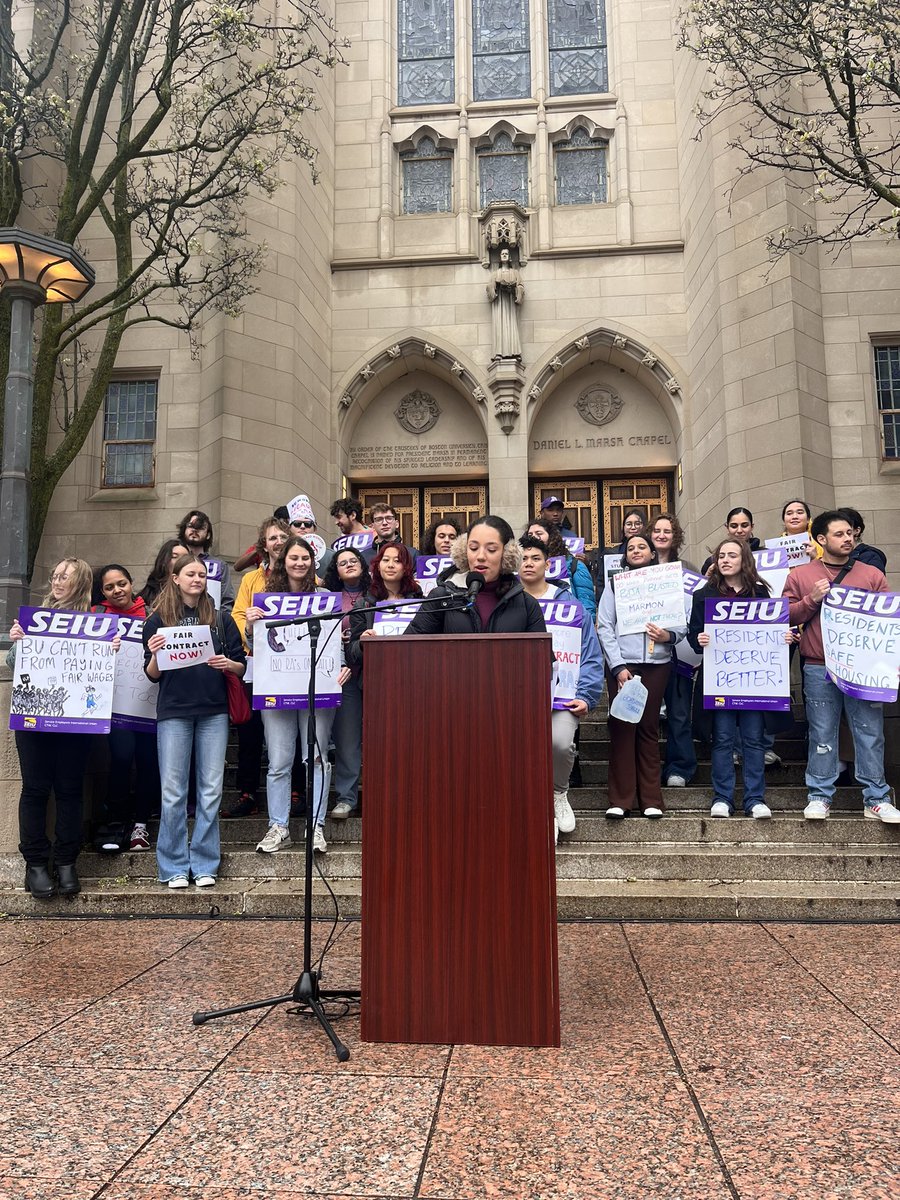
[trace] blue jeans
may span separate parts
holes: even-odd
[[[161,786],[161,818],[156,850],[159,881],[166,882],[177,877],[216,875],[220,864],[220,842],[218,816],[221,801],[229,723],[227,712],[203,717],[163,719],[157,723],[157,739]],[[195,759],[196,812],[192,837],[188,840],[187,800],[192,749]]]
[[[299,735],[302,759],[306,762],[308,709],[281,709],[262,712],[268,757],[267,796],[269,825],[288,826],[290,813],[291,772]],[[328,746],[336,708],[324,708],[316,710],[316,732],[317,750],[314,762],[314,823],[321,826],[325,820],[330,779],[330,766],[327,761]]]
[[[881,703],[863,700],[844,694],[826,675],[825,666],[805,663],[803,671],[806,712],[809,727],[806,783],[809,799],[831,804],[839,772],[838,759],[839,721],[843,709],[853,738],[856,756],[854,769],[856,778],[863,790],[863,800],[866,807],[871,807],[890,799],[890,791],[884,772],[884,746],[883,707]]]
[[[739,732],[742,743],[743,808],[747,816],[755,804],[764,802],[765,788],[765,773],[764,712],[756,710],[714,711],[712,726],[712,769],[713,803],[725,802],[732,813],[734,809],[735,769],[733,757]]]
[[[674,661],[666,689],[665,696],[667,733],[663,777],[664,782],[672,775],[682,776],[688,784],[696,773],[697,761],[692,729],[692,704],[694,680],[678,673]]]
[[[332,732],[335,751],[334,784],[337,802],[346,802],[354,811],[358,804],[358,792],[361,767],[362,737],[362,692],[359,677],[352,677],[341,688],[341,704],[337,709]]]

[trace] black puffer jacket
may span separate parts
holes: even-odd
[[[457,601],[466,596],[465,573],[457,572],[444,582],[437,585],[429,595],[429,602],[423,605],[407,629],[407,634],[533,633],[546,633],[546,628],[541,610],[536,600],[525,592],[520,581],[516,579],[498,602],[488,621],[487,627],[483,629],[477,607],[461,611],[441,608],[441,600]]]

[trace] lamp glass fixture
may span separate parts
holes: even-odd
[[[15,228],[1,228],[0,233],[0,287],[21,282],[33,283],[44,290],[47,303],[76,302],[88,291],[95,281],[94,271],[85,260],[74,248],[56,240]]]

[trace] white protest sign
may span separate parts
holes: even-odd
[[[324,539],[316,533],[302,535],[312,549],[314,555],[316,567],[318,568],[327,552],[328,548]]]
[[[769,584],[772,597],[781,597],[790,569],[788,554],[784,548],[772,548],[768,549],[752,552],[758,573],[763,580]]]
[[[202,560],[207,571],[206,582],[207,590],[214,604],[217,609],[221,607],[222,585],[224,574],[224,565],[221,560],[212,558]]]
[[[623,572],[614,577],[617,635],[621,636],[634,633],[643,633],[647,624],[651,622],[667,629],[684,626],[684,594],[681,563],[677,561]]]
[[[21,607],[17,618],[26,635],[16,643],[15,669],[10,707],[9,729],[16,730],[91,733],[108,733],[110,726],[114,682],[115,654],[113,643],[119,619],[116,615],[27,607]]]
[[[740,709],[786,711],[790,709],[789,650],[785,638],[789,617],[789,606],[786,598],[732,600],[713,598],[705,601],[706,615],[705,631],[710,637],[710,644],[705,648],[703,674],[704,708],[724,710]]]
[[[263,710],[308,708],[308,694],[311,663],[311,647],[309,623],[269,628],[265,621],[287,620],[303,617],[319,617],[341,612],[341,593],[314,592],[310,593],[258,593],[253,596],[253,605],[263,610],[264,617],[253,624],[253,708]],[[340,703],[341,690],[338,680],[341,667],[341,647],[340,620],[322,620],[316,651],[316,684],[315,695],[317,707],[337,707]]]
[[[787,535],[766,540],[765,545],[767,549],[784,549],[787,554],[789,567],[808,564],[811,560],[805,548],[811,540],[809,533],[800,533],[802,534]]]
[[[156,726],[158,683],[149,679],[143,670],[144,652],[142,640],[143,620],[134,617],[120,616],[118,620],[118,634],[121,639],[121,645],[115,659],[115,677],[112,708],[112,727],[147,732],[153,731]]]
[[[821,624],[826,670],[840,691],[860,699],[889,703],[897,700],[900,668],[900,593],[874,593],[839,585],[832,585],[821,607]]]
[[[605,586],[608,586],[612,577],[620,573],[624,570],[623,557],[621,553],[617,553],[603,554],[603,574]]]
[[[415,567],[415,577],[421,589],[423,595],[428,595],[436,585],[439,574],[452,564],[453,560],[447,556],[434,555],[424,556],[417,556]]]
[[[373,615],[373,631],[380,636],[395,636],[404,634],[406,630],[418,611],[419,605],[412,603],[398,608],[386,609],[382,611],[380,607]]]
[[[564,709],[567,701],[575,700],[580,672],[581,650],[581,630],[584,609],[580,602],[567,596],[563,599],[555,598],[537,600],[543,614],[547,631],[551,634],[554,659],[552,709]]]
[[[211,626],[203,624],[162,627],[156,632],[166,638],[165,646],[156,652],[156,661],[160,671],[182,669],[207,662],[215,654]]]

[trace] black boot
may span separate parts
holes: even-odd
[[[44,900],[52,898],[56,890],[55,883],[49,872],[47,864],[26,864],[25,879],[25,888],[34,898]]]
[[[57,864],[56,870],[59,882],[59,886],[58,890],[60,895],[76,895],[81,891],[81,887],[77,872],[74,864]]]

